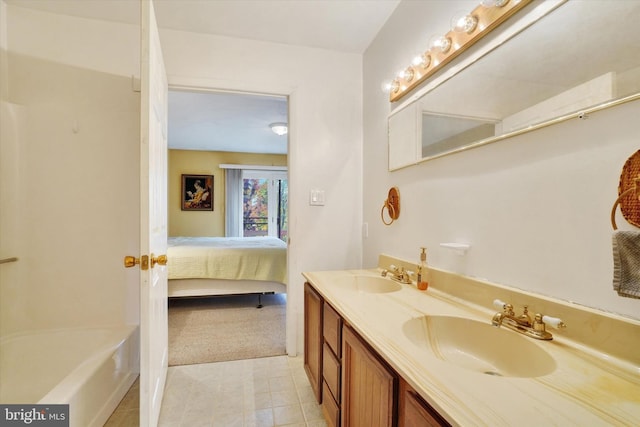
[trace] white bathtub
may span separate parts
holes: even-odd
[[[138,339],[138,326],[120,326],[109,328],[86,328],[39,331],[27,334],[13,335],[0,340],[0,403],[41,404],[70,404],[70,427],[102,426],[106,421],[138,375],[139,370]]]

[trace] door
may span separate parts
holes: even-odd
[[[167,267],[156,263],[156,257],[166,254],[167,230],[167,104],[168,88],[152,0],[141,0],[141,113],[140,190],[141,196],[140,209],[141,239],[140,246],[142,257],[141,262],[140,293],[140,426],[157,426],[168,366]],[[144,255],[149,255],[148,266],[145,270]]]
[[[342,348],[343,352],[342,367],[342,408],[341,423],[343,427],[390,427],[395,425],[394,402],[397,385],[397,379],[394,373],[383,364],[365,342],[350,327],[344,326]]]
[[[244,237],[261,236],[267,236],[276,237],[286,242],[288,238],[288,184],[286,171],[242,170],[243,204],[242,212]]]

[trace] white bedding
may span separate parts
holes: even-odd
[[[286,283],[286,243],[279,239],[271,237],[226,238],[220,237],[173,237],[168,239],[168,276],[169,280],[180,279],[212,279],[268,281]]]

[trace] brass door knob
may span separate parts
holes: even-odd
[[[149,258],[147,255],[144,255],[139,258],[137,258],[133,256],[125,256],[124,259],[124,267],[127,268],[133,267],[137,265],[140,265],[141,270],[148,270]]]
[[[133,256],[125,256],[124,259],[124,264],[125,268],[130,268],[140,263],[140,259]]]
[[[160,255],[156,257],[152,253],[151,258],[151,268],[152,268],[157,264],[165,266],[167,265],[168,260],[166,255]]]

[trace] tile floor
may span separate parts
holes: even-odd
[[[251,427],[272,426],[315,427],[326,426],[320,407],[316,401],[304,370],[302,357],[277,356],[265,358],[170,367],[168,374],[159,422],[159,427],[219,427]],[[137,381],[107,423],[106,427],[133,427],[138,425],[138,390]]]

